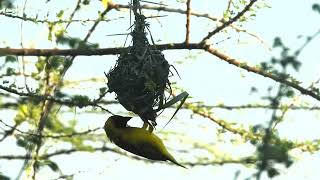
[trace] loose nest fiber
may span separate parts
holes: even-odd
[[[164,92],[166,88],[170,88],[170,83],[168,78],[170,70],[169,69],[170,66],[162,53],[153,46],[149,44],[145,30],[146,28],[145,17],[135,12],[135,27],[131,34],[133,43],[132,47],[128,48],[126,52],[122,53],[118,59],[114,68],[107,73],[109,92],[115,92],[119,103],[129,111],[131,111],[139,115],[142,120],[146,122],[149,120],[156,126],[156,121],[157,112],[163,104],[165,100]]]

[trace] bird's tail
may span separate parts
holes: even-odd
[[[184,166],[177,162],[172,155],[170,155],[168,160],[177,165],[186,169],[188,168]]]

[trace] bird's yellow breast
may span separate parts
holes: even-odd
[[[125,117],[114,115],[109,118],[106,122],[104,128],[109,139],[113,142],[118,146],[125,150],[137,155],[150,159],[155,160],[159,160],[164,161],[168,160],[177,165],[185,168],[184,166],[178,163],[170,153],[169,153],[159,137],[143,128],[128,127],[127,122],[132,117]]]
[[[110,140],[123,149],[140,156],[155,160],[167,160],[168,158],[169,153],[162,142],[157,136],[150,132],[146,130],[139,128],[129,127],[123,128],[107,127],[106,130],[107,136],[108,136]]]

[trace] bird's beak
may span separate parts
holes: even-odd
[[[121,120],[128,122],[132,117],[121,117]]]

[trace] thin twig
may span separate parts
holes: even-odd
[[[295,55],[298,57],[303,50],[307,45],[311,43],[311,41],[317,37],[320,33],[320,28],[318,31],[311,36],[307,37],[307,39],[303,45],[297,50],[295,51]]]
[[[20,44],[22,48],[24,48],[23,41],[23,25],[24,21],[22,20],[20,24],[20,31],[21,29],[20,38],[20,42],[21,40]],[[16,179],[20,179],[21,176],[23,172],[26,165],[27,165],[25,162],[19,171],[18,175],[17,175]],[[25,58],[23,55],[21,59],[22,61],[22,69],[23,69],[22,71],[24,75],[25,72]],[[27,4],[27,0],[25,0],[22,12],[23,16],[25,13],[25,9]],[[28,88],[26,82],[26,76],[24,76],[24,80],[25,86],[27,89],[28,91]],[[12,129],[12,133],[13,133],[15,129],[16,128]],[[17,123],[16,126],[18,125]]]
[[[79,23],[83,23],[94,22],[97,20],[95,19],[77,19],[65,20],[61,19],[57,20],[52,20],[52,21],[45,19],[41,19],[24,16],[15,15],[8,13],[4,12],[0,12],[0,15],[5,16],[9,18],[13,18],[23,20],[21,21],[26,21],[36,23],[41,23],[52,24],[52,25],[60,23],[67,23],[67,24],[76,22]],[[122,19],[125,17],[119,17],[117,18],[101,20],[107,22],[114,20]]]
[[[156,6],[145,5],[141,6],[142,9],[146,9],[160,11],[170,12],[182,14],[187,14],[187,11],[180,9],[164,7],[165,6]],[[261,43],[269,50],[271,50],[270,46],[264,41],[256,34],[245,29],[241,27],[230,24],[229,26],[238,32],[241,32],[246,33],[255,38]],[[205,13],[195,12],[191,11],[190,13],[192,16],[206,18],[223,24],[225,22],[223,18],[216,17],[208,14],[209,13]],[[112,9],[117,9],[117,10],[122,8],[125,9],[130,9],[130,6],[128,5],[116,4],[112,4],[107,7],[110,7]]]
[[[16,124],[13,126],[8,126],[4,123],[3,122],[0,118],[0,122],[4,124],[6,125],[4,126],[10,127],[10,130],[5,130],[5,132],[3,136],[0,140],[0,142],[1,142],[14,133],[14,132],[17,128],[18,124]]]
[[[226,11],[230,11],[231,6],[232,2],[232,0],[229,0],[228,3]]]
[[[202,103],[193,102],[193,104],[198,104],[196,105],[198,108],[217,109],[235,110],[242,109],[278,109],[282,109],[287,108],[290,110],[300,110],[313,111],[320,110],[320,107],[318,106],[313,106],[315,107],[309,106],[295,106],[291,104],[289,105],[283,105],[276,107],[275,107],[268,105],[255,104],[237,105],[227,105],[223,104],[219,105],[202,105]]]
[[[242,17],[252,6],[257,0],[251,0],[249,4],[244,7],[244,9],[235,16],[228,21],[224,23],[223,24],[212,31],[208,33],[208,35],[201,40],[201,43],[203,43],[207,40],[209,39],[214,35],[230,25]]]
[[[114,114],[108,110],[104,108],[97,104],[102,100],[106,93],[101,94],[97,99],[91,100],[84,102],[74,102],[74,100],[72,98],[66,99],[57,98],[52,96],[46,95],[41,95],[34,93],[32,93],[20,92],[14,89],[0,85],[0,89],[1,89],[10,93],[15,94],[21,96],[33,98],[38,100],[45,101],[45,100],[54,102],[60,104],[68,106],[76,106],[81,108],[87,106],[98,107],[103,110],[112,114]]]
[[[69,18],[69,21],[67,25],[66,26],[66,30],[68,28],[71,23],[71,21],[73,18],[75,14],[80,8],[81,0],[78,0],[78,1],[75,8],[71,14]]]
[[[44,138],[60,139],[61,138],[71,138],[75,136],[80,136],[88,134],[96,131],[101,129],[103,128],[99,127],[97,128],[91,129],[81,132],[76,132],[67,134],[51,135],[46,135],[42,134],[41,137]],[[17,128],[17,125],[12,126],[10,125],[9,125],[2,120],[0,118],[0,123],[1,123],[5,126],[10,128],[11,129],[10,132],[13,129],[18,132],[25,135],[31,135],[29,136],[39,137],[40,135],[38,134],[27,132],[21,130]]]
[[[108,8],[107,8],[101,13],[99,17],[95,22],[91,28],[89,30],[86,36],[83,41],[86,42],[90,37],[92,33],[98,25],[104,18],[107,13],[111,10],[108,5]]]
[[[191,0],[187,0],[187,4],[186,2],[187,6],[186,19],[186,34],[185,43],[188,44],[189,44],[190,39],[189,35],[190,37],[190,22],[191,10],[191,6],[190,8],[191,4]]]

